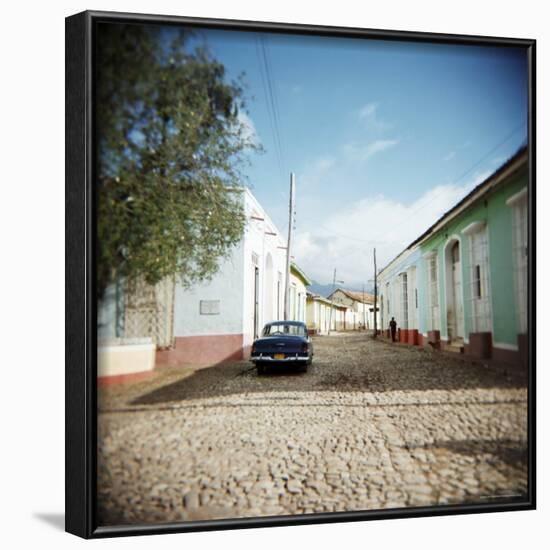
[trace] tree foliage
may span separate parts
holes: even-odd
[[[152,285],[167,276],[177,274],[185,286],[204,279],[215,273],[220,259],[240,240],[244,226],[243,205],[238,189],[241,179],[240,168],[244,149],[257,147],[247,136],[247,130],[240,122],[239,112],[245,108],[241,81],[227,82],[224,66],[215,60],[204,47],[188,48],[188,34],[176,29],[139,25],[106,24],[98,27],[96,58],[97,76],[96,98],[97,160],[97,281],[100,294],[116,279],[142,277]]]

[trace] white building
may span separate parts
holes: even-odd
[[[370,330],[374,330],[374,296],[367,293],[352,291],[338,288],[327,297],[334,302],[344,305],[348,308],[346,315],[346,324],[345,328],[348,330],[356,330],[365,328]],[[377,307],[377,325],[380,329],[379,305]]]
[[[350,311],[346,306],[334,302],[321,296],[308,292],[307,297],[307,324],[309,333],[325,335],[330,331],[344,330],[346,325],[346,317]]]
[[[202,364],[241,359],[247,356],[253,340],[260,332],[265,323],[283,318],[286,256],[286,242],[257,200],[247,188],[242,193],[247,224],[242,238],[228,258],[222,261],[218,273],[209,281],[187,289],[176,283],[174,296],[173,317],[173,344],[170,348],[157,352],[157,365]]]
[[[307,286],[311,285],[312,281],[307,276],[295,263],[291,263],[290,268],[289,302],[289,307],[288,316],[289,320],[301,321],[306,323],[307,315],[306,306]]]

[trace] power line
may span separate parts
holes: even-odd
[[[257,52],[260,64],[260,69],[266,102],[268,110],[277,160],[282,177],[284,174],[283,150],[280,137],[278,106],[273,83],[272,71],[263,35],[259,34],[257,38]]]
[[[523,122],[517,126],[501,141],[482,157],[472,165],[463,173],[450,184],[455,185],[466,176],[470,173],[490,156],[496,152],[499,148],[512,138],[514,134],[527,123]],[[404,223],[408,221],[416,214],[430,204],[444,193],[447,189],[443,189],[441,192],[434,195],[431,200],[423,204],[408,215],[397,225],[392,228],[392,231],[403,226]],[[375,240],[380,235],[376,235],[374,239]],[[387,242],[385,246],[389,246]]]
[[[284,156],[282,144],[280,137],[280,128],[281,126],[280,121],[278,99],[276,91],[276,84],[274,79],[268,47],[266,46],[267,38],[262,35],[261,38],[261,42],[264,59],[268,77],[268,82],[274,115],[275,117],[275,125],[281,158],[284,162]]]
[[[455,185],[470,173],[504,144],[511,139],[516,132],[527,123],[523,122],[517,126],[489,151],[485,154],[454,180],[451,185]],[[321,225],[321,229],[342,238],[362,242],[366,244],[381,244],[380,248],[386,247],[394,243],[389,243],[379,240],[382,235],[381,233],[370,239],[362,239],[342,234],[332,231]],[[426,202],[412,212],[397,225],[392,228],[392,231],[400,227],[412,217],[434,201],[437,198],[443,194],[446,190],[442,190],[441,192],[433,196],[430,201]],[[337,256],[340,259],[346,258],[359,251],[364,248],[356,247],[342,256]]]
[[[259,35],[256,42],[256,47],[260,71],[262,86],[264,92],[265,102],[268,114],[275,150],[275,154],[281,175],[283,174],[281,156],[278,147],[278,143],[276,135],[274,115],[272,111],[271,102],[268,93],[268,88],[266,70],[264,66],[264,62],[261,50],[261,45]]]

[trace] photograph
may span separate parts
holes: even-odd
[[[448,513],[532,507],[534,496],[532,457],[533,305],[534,173],[532,71],[529,41],[368,32],[340,32],[279,26],[115,17],[104,14],[92,20],[92,164],[94,327],[94,517],[99,528],[200,524],[222,520],[349,517],[349,513]]]

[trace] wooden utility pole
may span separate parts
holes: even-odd
[[[294,173],[290,173],[290,188],[289,211],[289,218],[288,233],[286,257],[286,266],[285,289],[284,312],[284,320],[289,320],[290,308],[290,268],[291,248],[292,234],[294,219],[294,214],[295,206],[294,208],[295,192],[295,178]]]
[[[374,259],[374,338],[378,337],[377,336],[377,329],[378,331],[377,322],[377,276],[376,255],[376,251],[375,247],[373,251]]]
[[[336,267],[334,270],[333,281],[331,297],[334,293],[336,288],[336,286],[335,286],[337,282],[340,284],[344,284],[344,280],[337,280],[336,277]],[[334,301],[332,297],[331,299],[331,305],[329,319],[329,325],[327,334],[330,335],[331,326],[332,318],[332,314],[334,303]],[[344,325],[345,323],[345,318],[344,320]]]

